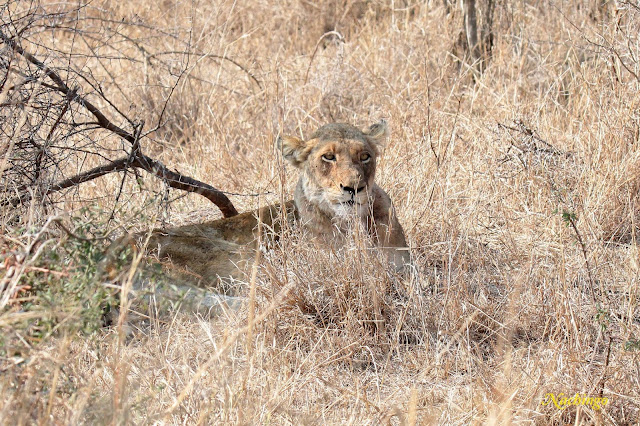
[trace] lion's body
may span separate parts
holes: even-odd
[[[152,232],[147,247],[160,257],[170,259],[172,265],[196,278],[201,284],[213,284],[221,277],[232,276],[238,278],[244,269],[242,265],[254,257],[259,216],[265,227],[277,236],[284,221],[291,223],[296,222],[304,229],[304,235],[334,247],[341,246],[350,230],[356,225],[366,230],[374,245],[381,248],[394,266],[401,267],[409,262],[409,254],[403,230],[395,215],[390,198],[374,181],[379,146],[386,135],[386,123],[380,122],[365,132],[347,124],[330,124],[322,127],[307,142],[291,137],[279,138],[278,145],[286,159],[302,171],[295,193],[294,202],[266,207],[260,212],[250,212],[219,220]],[[146,234],[139,234],[139,241]]]
[[[256,249],[258,220],[262,220],[264,234],[270,238],[279,235],[285,220],[289,225],[295,222],[295,208],[292,200],[282,206],[278,204],[265,207],[257,211],[246,212],[235,216],[202,223],[182,226],[164,230],[157,229],[152,232],[146,249],[161,259],[168,259],[173,273],[180,273],[186,280],[202,285],[214,285],[221,278],[231,277],[241,279],[246,270],[246,264],[252,260]],[[137,240],[143,241],[146,234],[142,232]]]

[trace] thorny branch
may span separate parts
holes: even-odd
[[[210,185],[168,169],[162,163],[143,154],[139,146],[139,140],[142,124],[136,130],[136,135],[128,132],[115,124],[106,117],[97,106],[78,93],[77,89],[71,89],[64,81],[59,74],[23,48],[13,38],[7,37],[0,29],[0,40],[9,47],[39,69],[55,84],[50,87],[66,96],[68,102],[77,102],[96,118],[96,125],[115,134],[128,142],[132,145],[131,154],[125,158],[119,159],[64,180],[52,185],[45,191],[46,195],[74,186],[113,172],[123,171],[130,167],[142,169],[166,181],[170,187],[202,195],[218,206],[224,216],[229,217],[239,213],[224,193]],[[17,191],[22,194],[14,198],[1,202],[2,205],[10,204],[14,206],[32,199],[32,195],[27,192],[29,186],[21,186]]]
[[[94,168],[86,172],[71,177],[49,187],[45,194],[46,195],[63,190],[108,174],[114,172],[125,171],[128,167],[141,169],[164,180],[173,188],[200,194],[211,201],[218,206],[225,217],[229,217],[239,214],[232,204],[227,205],[219,204],[218,193],[225,197],[227,196],[208,184],[204,183],[170,170],[160,162],[138,152],[132,161],[129,156],[121,158],[105,165]],[[16,206],[32,199],[31,194],[25,193],[20,196],[1,203]]]

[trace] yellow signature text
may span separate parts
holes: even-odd
[[[557,394],[551,393],[546,393],[541,403],[542,406],[552,405],[556,407],[557,409],[562,410],[570,406],[587,406],[596,411],[601,409],[609,403],[608,397],[590,397],[583,394],[583,395],[576,393],[572,398],[562,393]]]

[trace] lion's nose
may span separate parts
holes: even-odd
[[[345,186],[344,186],[341,184],[340,186],[343,191],[350,193],[353,195],[354,194],[357,192],[359,193],[365,190],[365,186],[355,189],[353,187]]]

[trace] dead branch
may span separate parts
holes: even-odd
[[[124,171],[130,168],[139,168],[164,180],[170,187],[199,194],[208,199],[218,206],[224,217],[229,217],[239,214],[232,203],[225,203],[226,195],[212,186],[169,169],[160,162],[138,152],[136,152],[133,159],[129,156],[118,159],[106,165],[100,166],[57,183],[48,188],[44,195],[48,195],[100,177],[110,173]],[[10,204],[14,206],[32,200],[32,194],[26,193],[22,195],[0,203],[2,205]],[[20,192],[28,188],[18,188]]]
[[[160,162],[142,154],[137,137],[111,122],[95,105],[67,85],[57,72],[25,50],[14,40],[8,37],[0,30],[0,40],[42,71],[54,84],[53,88],[66,96],[69,100],[77,103],[90,112],[96,119],[96,124],[100,127],[113,133],[132,144],[132,150],[130,156],[116,160],[106,165],[100,166],[62,181],[53,185],[46,190],[45,195],[65,189],[113,172],[124,171],[129,167],[140,168],[164,180],[170,187],[199,194],[213,202],[221,211],[225,218],[239,214],[232,203],[224,193],[212,186],[192,178],[170,170]],[[14,206],[32,199],[32,194],[25,193],[12,199],[2,202],[1,204],[10,204]],[[18,192],[26,191],[27,186],[18,188]],[[140,133],[141,128],[136,131]],[[131,119],[126,119],[132,123]]]
[[[48,67],[41,61],[26,51],[16,42],[11,38],[7,37],[0,29],[0,39],[13,50],[25,58],[26,60],[35,65],[44,72],[46,76],[50,78],[55,84],[54,88],[64,94],[69,99],[78,103],[87,109],[90,113],[96,117],[97,123],[103,128],[112,132],[126,140],[132,144],[135,142],[135,137],[131,134],[111,122],[97,107],[80,95],[66,85],[58,73]]]
[[[470,55],[472,62],[472,66],[476,73],[475,78],[479,76],[486,67],[487,62],[489,61],[494,42],[493,23],[493,19],[495,4],[494,0],[487,0],[481,10],[481,24],[479,32],[477,7],[475,0],[462,0],[462,6],[464,17],[464,32],[467,43],[466,47]]]
[[[129,157],[124,157],[106,165],[100,166],[57,183],[48,188],[44,195],[48,195],[80,184],[94,179],[113,172],[126,170]],[[5,205],[10,204],[14,207],[22,203],[30,201],[33,196],[29,193],[24,193],[21,195],[11,199],[2,201],[0,205]],[[29,186],[24,186],[17,189],[17,192],[23,192],[27,190]]]
[[[239,214],[232,203],[224,193],[210,185],[192,178],[170,170],[160,162],[149,157],[143,154],[139,153],[132,164],[133,167],[140,168],[166,181],[169,186],[173,188],[196,193],[208,199],[215,204],[220,210],[224,217],[230,217]]]
[[[478,44],[478,36],[476,12],[475,0],[464,0],[463,3],[465,29],[469,51],[474,62],[478,61],[480,58],[480,54]]]

